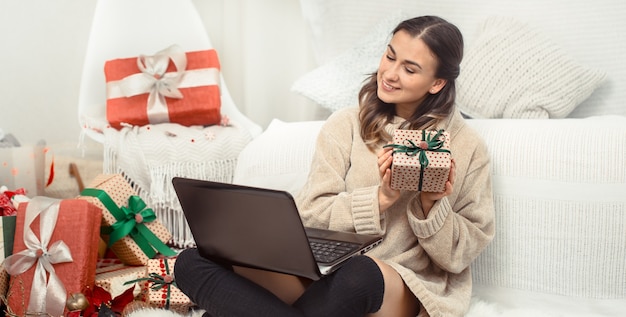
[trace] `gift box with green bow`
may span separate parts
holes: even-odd
[[[126,265],[144,265],[158,254],[173,256],[177,254],[165,244],[173,237],[168,229],[157,219],[154,211],[145,204],[121,174],[103,174],[96,177],[81,193],[81,199],[86,199],[102,209],[103,226],[101,231],[102,237],[113,252]]]
[[[384,146],[393,148],[393,159],[391,179],[391,187],[395,189],[415,191],[434,192],[443,192],[445,189],[445,184],[448,179],[451,166],[451,162],[450,141],[449,134],[443,130],[407,130],[399,129],[394,131],[392,143]]]

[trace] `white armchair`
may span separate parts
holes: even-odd
[[[213,48],[192,0],[100,0],[96,5],[92,28],[87,48],[80,89],[78,113],[81,126],[84,134],[104,145],[104,173],[123,173],[141,197],[154,209],[158,217],[173,234],[173,244],[182,247],[195,245],[171,185],[171,178],[177,176],[190,177],[228,182],[232,180],[238,154],[248,142],[261,133],[262,128],[240,112],[234,103],[220,72],[221,112],[230,119],[230,126],[215,125],[187,127],[171,123],[127,127],[117,130],[109,127],[106,117],[106,87],[104,69],[105,60],[153,54],[176,43],[186,51],[195,51]]]

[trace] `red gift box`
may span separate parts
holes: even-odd
[[[186,126],[219,124],[221,119],[220,66],[217,54],[214,49],[190,52],[185,52],[179,47],[174,45],[151,56],[144,56],[116,59],[105,62],[104,70],[107,84],[107,98],[106,113],[109,124],[119,130],[123,123],[134,125],[143,125],[167,122],[178,123]]]
[[[8,295],[8,307],[13,314],[24,316],[27,311],[44,312],[56,315],[64,312],[67,295],[84,291],[89,287],[93,288],[95,281],[95,271],[98,254],[97,245],[100,237],[101,209],[85,200],[72,199],[60,200],[43,197],[35,197],[27,203],[20,204],[16,221],[16,233],[13,254],[5,260],[4,266],[11,275]],[[36,272],[43,273],[43,276],[49,275],[47,280],[34,279]],[[53,273],[45,269],[46,262],[52,265]],[[50,302],[46,307],[46,302],[50,296],[56,297],[56,301]],[[47,291],[45,287],[57,286]],[[29,302],[33,296],[33,303]],[[24,226],[30,223],[29,228]],[[25,239],[29,241],[27,246]]]
[[[394,131],[392,143],[384,147],[394,147],[391,181],[391,188],[403,190],[431,192],[443,192],[445,189],[445,184],[448,179],[451,165],[450,141],[449,134],[442,130],[437,131],[419,130],[405,130],[399,129]]]

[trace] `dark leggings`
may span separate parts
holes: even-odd
[[[312,283],[291,307],[266,289],[232,271],[230,266],[220,264],[200,256],[196,248],[185,250],[178,255],[174,268],[176,284],[194,303],[207,312],[204,316],[220,317],[269,316],[274,317],[305,316],[309,317],[318,316],[330,317],[335,316],[348,317],[352,316],[361,317],[379,310],[382,304],[384,289],[384,282],[382,274],[376,263],[367,256],[357,256],[350,259],[338,270],[332,274]]]

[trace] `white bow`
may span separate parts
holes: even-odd
[[[156,123],[169,122],[169,117],[165,97],[180,99],[184,97],[178,88],[182,80],[187,64],[186,53],[177,45],[173,45],[151,56],[141,55],[137,58],[137,65],[141,73],[129,76],[123,79],[120,86],[124,96],[129,97],[142,94],[149,93],[147,105],[147,112],[150,123]],[[171,59],[176,69],[176,72],[166,72]]]

